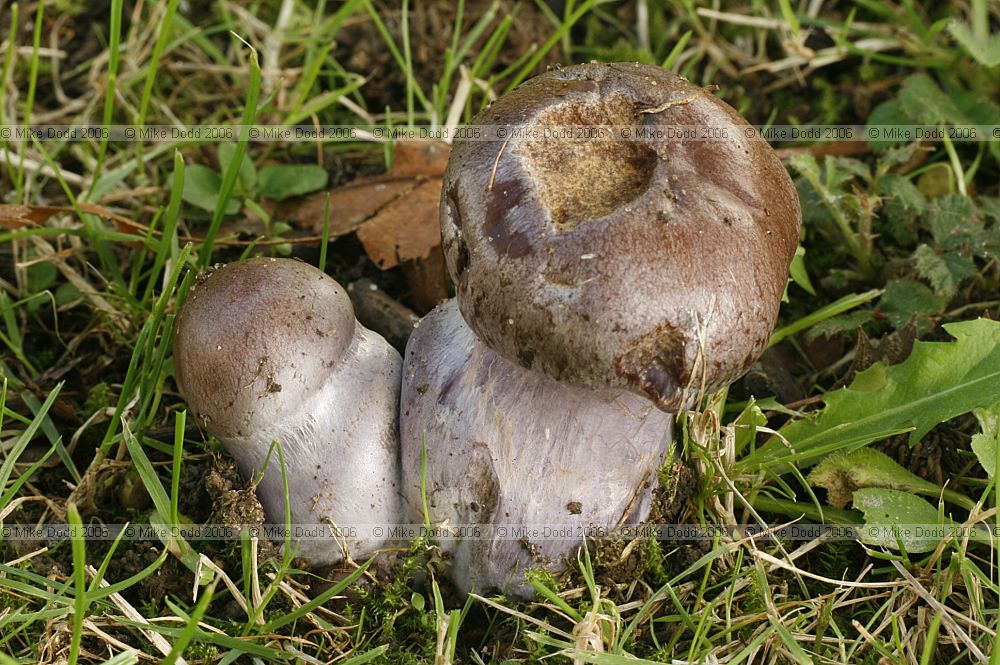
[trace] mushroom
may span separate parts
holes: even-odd
[[[532,568],[556,568],[595,527],[608,531],[615,526],[636,524],[648,515],[659,468],[671,442],[672,416],[657,409],[651,401],[619,388],[596,390],[566,384],[507,360],[478,339],[463,319],[453,299],[426,315],[407,344],[401,404],[402,473],[409,517],[415,524],[423,521],[420,487],[425,487],[430,517],[456,531],[440,545],[452,554],[451,577],[461,591],[499,589],[523,599],[533,592],[522,574]],[[427,449],[426,477],[421,477],[423,441]]]
[[[581,65],[548,72],[523,84],[478,115],[472,124],[503,129],[502,140],[456,140],[444,178],[441,211],[443,244],[458,300],[431,313],[409,340],[405,355],[400,421],[404,501],[412,520],[423,508],[420,487],[425,488],[430,520],[456,525],[482,524],[485,532],[441,542],[456,559],[450,574],[461,591],[503,589],[521,598],[531,594],[522,572],[533,564],[555,569],[580,543],[580,539],[519,541],[489,527],[543,526],[632,524],[648,518],[652,473],[670,445],[670,414],[693,407],[701,397],[738,379],[767,346],[799,236],[801,213],[792,181],[767,143],[729,105],[678,76],[655,66],[622,63]],[[426,478],[421,477],[421,449],[427,450]],[[598,139],[573,140],[578,133]]]
[[[563,381],[590,387],[621,387],[646,395],[667,412],[690,408],[698,398],[738,379],[765,349],[774,324],[799,236],[801,217],[795,186],[770,146],[729,105],[670,72],[652,65],[620,63],[581,65],[544,73],[504,96],[474,119],[473,124],[503,128],[510,138],[504,141],[456,140],[444,178],[441,223],[446,260],[464,318],[482,341],[509,359]],[[517,131],[587,126],[615,127],[616,138],[594,140],[517,138]]]
[[[354,559],[367,558],[386,542],[364,526],[397,523],[400,513],[397,415],[401,359],[383,338],[356,322],[349,297],[340,284],[315,267],[291,259],[255,258],[221,266],[191,289],[178,315],[173,346],[176,379],[181,393],[204,429],[216,437],[236,460],[244,479],[254,479],[263,469],[256,492],[271,523],[284,524],[285,485],[276,453],[264,467],[273,441],[280,442],[286,470],[288,501],[293,526],[305,528],[296,554],[316,565],[335,563],[347,553]]]

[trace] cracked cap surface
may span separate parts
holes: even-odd
[[[507,358],[560,380],[590,387],[622,387],[645,395],[669,412],[691,407],[698,396],[737,380],[766,348],[799,236],[801,214],[794,184],[770,146],[725,102],[658,66],[617,63],[581,65],[548,72],[523,84],[479,114],[472,124],[554,129],[595,125],[662,130],[650,139],[578,141],[512,134],[503,140],[456,140],[444,179],[441,210],[443,245],[463,316],[480,339]],[[692,140],[666,130],[670,125],[705,128]]]

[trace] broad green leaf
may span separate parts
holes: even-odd
[[[255,190],[257,182],[257,172],[248,154],[244,153],[240,166],[238,182],[242,192],[246,194],[250,194]],[[219,144],[218,149],[218,158],[222,172],[225,172],[233,158],[237,150],[237,144],[234,142],[224,142]]]
[[[991,478],[995,476],[998,462],[1000,458],[1000,402],[988,408],[977,409],[973,411],[979,423],[981,432],[974,435],[971,442],[971,448],[982,466]]]
[[[27,269],[27,289],[29,294],[34,294],[52,287],[57,281],[59,274],[58,268],[53,264],[46,261],[30,264]]]
[[[862,448],[857,450],[831,454],[816,465],[807,478],[810,485],[822,487],[827,490],[827,500],[830,505],[839,508],[845,507],[852,499],[854,492],[860,489],[876,487],[904,491],[936,498],[944,494],[944,498],[966,508],[972,508],[972,501],[959,493],[947,491],[935,484],[917,476],[897,463],[882,452],[869,448]]]
[[[828,157],[826,162],[828,171],[832,168],[836,168],[837,172],[867,181],[871,179],[871,172],[869,167],[866,163],[854,158],[842,157]],[[841,177],[845,183],[851,179],[851,178],[845,175]]]
[[[1000,233],[995,222],[991,226],[987,226],[986,217],[990,217],[996,212],[993,200],[983,196],[975,200],[968,197],[956,195],[947,195],[931,202],[927,209],[926,226],[933,234],[935,242],[942,250],[965,252],[988,260],[1000,258]]]
[[[815,157],[810,154],[794,154],[789,160],[789,166],[812,183],[818,183],[820,179],[820,167]]]
[[[879,545],[892,549],[899,549],[900,544],[909,553],[924,553],[935,549],[951,523],[939,515],[937,509],[924,499],[905,492],[891,489],[870,488],[857,490],[854,494],[853,507],[863,512],[866,526],[861,528],[862,541],[869,544]]]
[[[889,173],[897,167],[911,163],[921,150],[927,149],[918,142],[910,142],[884,151],[879,157],[877,168],[880,178],[889,177],[899,177],[907,180],[906,176],[897,176]]]
[[[327,183],[328,175],[325,170],[317,165],[289,165],[271,165],[265,166],[260,170],[258,180],[261,195],[265,198],[279,200],[316,191],[324,187]]]
[[[83,296],[76,286],[68,282],[64,282],[56,288],[55,295],[56,306],[61,307],[77,300]]]
[[[867,119],[865,136],[868,143],[877,150],[883,150],[907,142],[903,139],[883,139],[885,133],[881,131],[884,126],[905,125],[912,124],[913,119],[907,116],[898,100],[894,99],[882,103],[874,108]]]
[[[827,156],[823,162],[822,190],[826,192],[827,196],[839,195],[843,196],[852,191],[851,185],[856,178],[866,180],[871,176],[866,166],[857,160]],[[855,195],[851,196],[856,199]]]
[[[958,107],[971,119],[978,125],[989,125],[1000,124],[1000,105],[990,97],[975,89],[969,88],[950,91],[950,96]]]
[[[986,67],[993,67],[1000,64],[1000,35],[989,35],[984,38],[976,38],[970,26],[954,18],[947,26],[952,35],[973,58]]]
[[[789,423],[780,430],[781,438],[775,437],[737,463],[739,472],[754,473],[766,468],[774,474],[787,471],[785,464],[796,463],[802,467],[813,466],[831,452],[860,447],[890,435],[886,433],[911,430],[911,442],[915,443],[937,424],[975,409],[1000,403],[1000,322],[979,319],[945,324],[944,329],[956,339],[951,342],[916,342],[909,358],[900,364],[887,367],[879,363],[857,375],[851,386],[825,394],[825,408],[814,415]]]
[[[194,164],[186,167],[182,195],[182,199],[188,203],[209,212],[214,211],[221,186],[221,174],[203,165]],[[225,214],[236,214],[240,208],[239,200],[231,199],[227,204]]]

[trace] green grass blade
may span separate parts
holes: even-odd
[[[239,177],[240,169],[248,145],[250,128],[256,121],[258,103],[261,85],[261,72],[256,49],[251,48],[248,94],[241,121],[241,130],[234,155],[224,172],[215,210],[209,228],[205,234],[198,261],[199,266],[206,267],[211,263],[214,241],[225,215],[226,208]]]
[[[60,382],[55,386],[39,409],[35,417],[19,437],[17,442],[8,452],[0,468],[0,488],[4,488],[9,480],[17,460],[27,447],[30,442],[41,427],[46,416],[64,384]],[[6,389],[3,394],[6,398]]]
[[[138,114],[136,124],[140,126],[144,125],[160,61],[165,47],[169,38],[174,17],[179,0],[168,0],[159,28],[157,39],[147,67],[147,72]]]
[[[103,125],[106,127],[112,125],[115,103],[120,54],[123,0],[111,0],[110,11],[109,40],[108,52],[109,56],[106,86],[103,113]],[[108,133],[102,133],[96,163],[93,169],[91,184],[91,191],[98,180],[106,156],[109,138]]]
[[[173,665],[181,655],[194,636],[199,630],[199,624],[214,596],[214,590],[220,578],[216,578],[202,591],[202,595],[182,631],[175,641],[170,651],[161,663],[165,665]],[[178,615],[182,614],[174,604],[167,599],[167,603]]]
[[[527,78],[546,55],[571,29],[586,13],[590,11],[598,0],[588,0],[570,14],[560,27],[555,31],[543,45],[528,61],[522,68],[520,72],[508,85],[504,92],[508,92],[516,87]]]
[[[879,289],[874,289],[861,293],[848,295],[807,315],[788,325],[773,331],[768,346],[774,346],[786,338],[809,328],[823,321],[848,311],[868,302],[882,294],[883,290]]]
[[[69,503],[67,507],[67,519],[71,528],[71,535],[74,588],[75,586],[74,609],[72,616],[72,630],[70,650],[68,658],[69,665],[75,665],[79,657],[82,638],[83,622],[86,616],[88,602],[85,572],[86,568],[86,548],[82,521],[75,504]]]
[[[272,633],[284,626],[296,621],[340,593],[363,575],[372,562],[368,560],[349,575],[305,604],[267,623],[259,629],[261,634]]]
[[[174,436],[174,449],[171,480],[170,507],[169,517],[173,526],[179,524],[180,471],[182,466],[184,438],[187,410],[182,410],[175,413]]]
[[[177,242],[176,232],[180,211],[185,173],[185,163],[179,151],[175,151],[173,163],[173,173],[170,196],[163,220],[163,229],[152,268],[151,268],[143,296],[142,301],[146,302],[152,295],[168,256]]]

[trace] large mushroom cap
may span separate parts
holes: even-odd
[[[190,291],[178,318],[174,342],[175,373],[181,392],[197,412],[204,428],[221,439],[240,438],[273,422],[279,415],[299,409],[305,395],[314,394],[326,380],[334,364],[341,360],[352,339],[356,325],[350,300],[344,289],[333,279],[314,267],[291,259],[255,258],[221,266]]]
[[[456,140],[444,180],[441,221],[448,267],[457,287],[462,314],[479,338],[506,357],[556,378],[591,387],[623,387],[649,396],[665,411],[689,408],[698,395],[736,380],[764,350],[773,327],[799,235],[801,215],[794,185],[769,145],[727,104],[670,72],[654,66],[620,63],[582,65],[548,72],[525,83],[478,115],[473,124],[507,128],[505,140]],[[585,141],[520,135],[514,130],[574,127],[587,124],[629,128],[631,139]],[[634,127],[658,128],[660,135],[636,139]],[[702,127],[693,140],[670,128]]]

